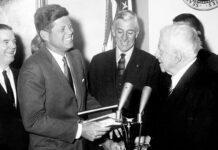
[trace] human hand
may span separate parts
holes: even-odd
[[[135,144],[135,149],[133,150],[138,150],[139,146],[140,148],[140,150],[147,150],[148,148],[149,146],[150,148],[150,143],[151,137],[149,136],[142,136],[139,138],[140,137],[136,137],[134,142]]]
[[[125,146],[123,141],[119,142],[120,143],[115,142],[112,140],[109,139],[105,141],[102,145],[104,148],[104,150],[126,150]]]
[[[112,139],[113,139],[113,136],[115,132],[116,137],[119,138],[122,136],[122,129],[120,128],[116,128],[118,129],[115,129],[109,132],[109,138]]]
[[[95,122],[89,122],[87,123],[82,123],[82,134],[81,136],[86,139],[90,141],[95,141],[93,140],[98,139],[102,137],[106,132],[110,130],[110,127],[104,127],[100,125],[102,124]]]

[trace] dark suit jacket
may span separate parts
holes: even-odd
[[[20,113],[18,109],[11,105],[10,101],[10,97],[7,94],[1,84],[0,86],[0,149],[13,150],[25,150],[27,145],[26,133],[25,133],[20,115]],[[18,74],[18,70],[11,68],[15,81],[15,85],[17,80]]]
[[[212,71],[206,66],[201,62],[198,59],[185,73],[180,80],[171,94],[164,99],[161,104],[160,108],[158,120],[156,128],[156,137],[153,139],[151,149],[160,150],[158,149],[179,150],[203,150],[208,149],[212,150],[218,149],[217,143],[218,137],[218,81],[218,75]]]
[[[218,72],[218,55],[215,54],[206,49],[201,49],[199,52],[197,57],[202,61],[212,70],[216,72]]]
[[[78,123],[80,119],[77,114],[78,112],[86,109],[88,105],[88,109],[98,105],[94,98],[89,95],[87,91],[87,86],[86,75],[82,56],[78,50],[72,50],[67,52],[67,56],[74,81],[76,92],[76,97],[66,78],[62,72],[56,61],[48,50],[44,46],[40,51],[28,58],[22,66],[18,80],[18,97],[19,97],[21,113],[25,129],[30,133],[30,150],[46,150],[50,149],[57,150],[83,150],[82,140],[76,140],[75,138],[78,126]]]
[[[138,106],[140,102],[142,88],[147,85],[152,87],[152,93],[156,93],[157,89],[157,84],[159,80],[159,76],[160,72],[159,64],[156,58],[150,54],[142,50],[134,48],[132,55],[125,70],[124,75],[124,82],[128,82],[132,83],[134,87],[128,100],[125,106],[124,106],[127,111],[126,115],[135,118],[138,111]],[[116,51],[115,49],[107,51],[94,56],[90,64],[89,69],[89,84],[91,92],[95,98],[99,101],[101,105],[106,106],[117,104],[119,103],[119,99],[120,95],[117,95],[116,74],[117,70],[116,59]],[[147,104],[145,111],[149,108]]]

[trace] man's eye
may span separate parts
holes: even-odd
[[[8,44],[10,42],[8,41],[4,41],[4,44]]]
[[[121,33],[120,34],[124,32],[121,30],[117,30],[117,33]]]
[[[129,36],[130,35],[134,34],[134,31],[128,31]]]

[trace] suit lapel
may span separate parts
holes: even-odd
[[[106,71],[112,73],[107,76],[113,79],[110,81],[113,81],[113,87],[112,89],[114,90],[113,93],[116,93],[116,96],[119,101],[120,95],[117,94],[116,87],[116,79],[117,69],[116,54],[116,48],[114,48],[108,56],[107,58],[104,58],[108,60],[107,63],[108,61],[107,69],[110,71]]]
[[[189,87],[188,83],[189,84],[191,79],[197,70],[199,65],[198,66],[198,61],[195,61],[190,67],[184,74],[177,84],[173,91],[172,92],[169,96],[170,97],[175,97],[177,95],[181,95],[181,93],[184,93],[188,86]]]
[[[139,78],[135,77],[140,74],[138,72],[140,71],[141,63],[139,57],[141,56],[138,53],[137,49],[136,48],[134,49],[128,64],[127,64],[125,72],[125,79],[130,80],[128,79],[135,80],[133,79],[137,80]],[[137,81],[131,81],[129,82],[137,83]]]
[[[45,53],[48,58],[48,59],[51,63],[51,67],[53,71],[53,73],[54,71],[57,76],[60,82],[64,89],[70,91],[68,92],[73,94],[73,91],[67,79],[63,73],[60,67],[57,62],[49,51],[45,48],[46,49],[42,50],[44,53],[45,51]]]

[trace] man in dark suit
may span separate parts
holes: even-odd
[[[18,70],[15,69],[9,66],[14,61],[14,57],[16,52],[16,42],[15,35],[11,27],[7,25],[3,24],[0,24],[0,73],[1,71],[0,78],[0,149],[11,150],[23,150],[27,149],[27,143],[26,139],[28,139],[23,127],[22,121],[20,115],[20,113],[18,109],[16,87],[16,83],[18,74]]]
[[[83,59],[79,51],[80,50],[73,49],[74,30],[67,10],[59,5],[52,4],[54,5],[47,5],[37,9],[34,17],[35,21],[35,25],[38,33],[44,43],[38,52],[29,57],[22,66],[18,79],[18,95],[20,103],[20,109],[25,129],[29,132],[30,138],[30,144],[29,146],[31,150],[81,150],[85,149],[83,142],[84,142],[83,138],[92,141],[99,138],[106,133],[110,129],[96,122],[83,123],[78,115],[78,112],[99,106],[96,100],[88,94],[87,87],[86,73]]]
[[[101,105],[106,106],[118,104],[122,89],[125,82],[129,82],[133,84],[133,89],[127,102],[124,107],[123,114],[127,117],[131,117],[136,118],[136,115],[139,109],[139,106],[142,90],[144,86],[150,86],[152,89],[152,93],[156,93],[157,89],[158,78],[160,71],[159,64],[156,58],[150,54],[146,52],[135,47],[135,40],[139,33],[139,29],[138,20],[136,14],[130,11],[126,10],[118,13],[115,17],[114,21],[112,25],[112,34],[114,39],[116,43],[116,48],[96,55],[92,60],[89,67],[89,84],[92,95],[99,101]]]
[[[175,23],[175,24],[168,26],[161,30],[159,42],[159,48],[157,52],[157,56],[159,60],[162,72],[166,72],[172,76],[171,79],[172,82],[168,94],[163,94],[167,97],[163,97],[159,109],[156,128],[156,136],[151,143],[151,149],[157,150],[161,149],[176,150],[193,150],[218,149],[217,143],[218,137],[218,131],[217,127],[218,123],[218,103],[217,99],[218,95],[218,77],[217,73],[213,71],[203,62],[197,58],[198,53],[201,48],[201,41],[197,33],[197,31],[188,25],[183,23]]]

